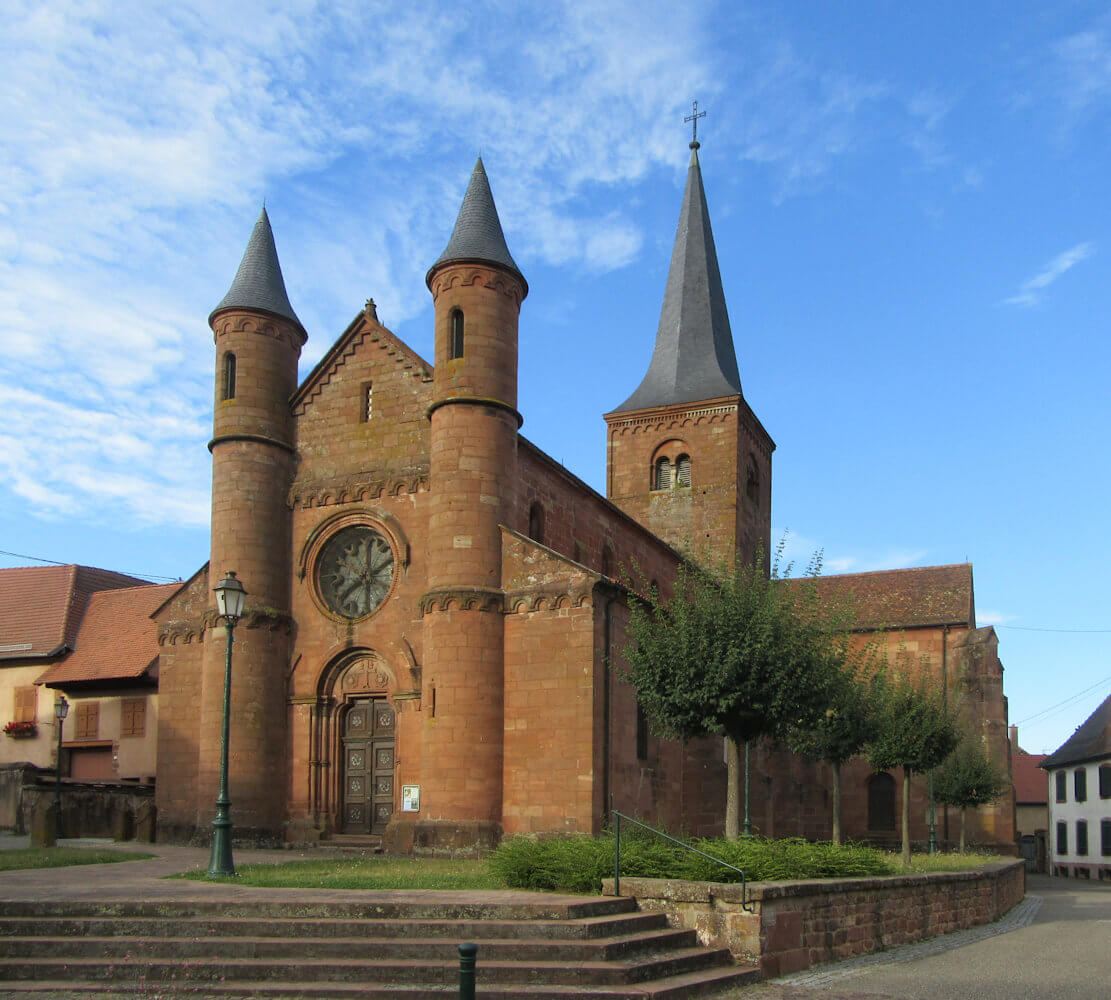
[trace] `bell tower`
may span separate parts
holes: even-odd
[[[285,688],[290,654],[291,560],[291,517],[287,499],[294,466],[294,426],[289,400],[297,385],[297,365],[307,334],[289,302],[266,209],[261,211],[232,285],[209,318],[216,349],[212,484],[210,586],[232,569],[247,589],[246,609],[235,634],[229,753],[231,811],[236,833],[274,837],[285,818],[284,777],[288,765]],[[198,742],[198,830],[206,829],[217,792],[226,632],[210,626],[205,633]],[[210,589],[208,619],[215,625],[215,601]]]
[[[612,501],[670,544],[716,563],[750,562],[762,551],[766,559],[770,542],[771,460],[775,444],[744,399],[698,157],[699,141],[691,141],[690,164],[654,349],[648,370],[634,394],[607,415],[607,495]]]
[[[428,591],[422,600],[426,722],[422,753],[424,789],[413,841],[417,851],[495,845],[501,834],[503,743],[503,605],[500,525],[512,522],[516,502],[518,413],[517,404],[518,318],[528,285],[508,250],[481,158],[474,168],[450,241],[426,278],[435,304],[435,364],[433,400],[427,412],[431,423],[430,509],[427,540]]]

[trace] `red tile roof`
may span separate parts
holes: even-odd
[[[856,627],[866,629],[908,628],[948,624],[975,625],[972,566],[965,564],[923,567],[818,577],[812,581],[817,588],[819,600],[847,601]]]
[[[44,657],[59,654],[65,649],[74,647],[79,627],[91,594],[112,588],[131,587],[146,582],[133,577],[110,571],[75,565],[0,569],[0,660]]]
[[[74,652],[63,661],[52,666],[40,677],[39,683],[55,686],[70,683],[109,680],[132,680],[141,677],[158,657],[157,626],[150,616],[181,584],[173,583],[98,592],[92,595],[78,635]]]
[[[1046,759],[1046,755],[1035,755],[1029,754],[1015,746],[1012,753],[1012,780],[1015,792],[1016,805],[1043,805],[1047,803],[1047,773],[1038,766]]]

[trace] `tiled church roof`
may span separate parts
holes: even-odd
[[[267,312],[290,320],[303,330],[303,326],[294,311],[288,297],[267,212],[264,207],[257,221],[232,284],[227,293],[210,315],[210,320],[223,309],[243,308]]]
[[[1101,704],[1064,744],[1042,762],[1041,767],[1048,768],[1083,762],[1089,760],[1111,755],[1111,694]]]
[[[9,568],[0,570],[0,660],[39,658],[55,655],[75,646],[78,633],[91,593],[110,589],[134,586],[145,582],[123,574],[84,566],[65,565]]]
[[[696,147],[693,148],[653,355],[647,373],[636,391],[612,412],[629,411],[741,394],[741,384]]]
[[[103,680],[131,680],[142,676],[158,656],[157,626],[150,616],[182,584],[172,583],[99,592],[91,595],[76,641],[74,652],[64,660],[48,669],[39,679],[39,683],[56,686],[70,683]]]
[[[472,261],[498,264],[510,270],[524,281],[523,276],[509,252],[483,163],[480,156],[473,171],[448,245],[429,271],[429,277],[436,267],[449,261]]]
[[[961,624],[972,628],[975,624],[972,565],[960,564],[825,576],[812,580],[820,600],[847,601],[856,628],[864,629],[887,629]],[[797,585],[799,580],[791,580],[787,585]]]

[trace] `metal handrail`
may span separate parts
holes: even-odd
[[[651,832],[689,851],[739,873],[741,877],[742,898],[741,905],[743,910],[752,912],[747,900],[747,880],[743,870],[731,864],[698,849],[666,833],[616,810],[611,810],[611,814],[616,817],[615,832],[614,877],[614,896],[620,896],[620,857],[621,823],[623,819]]]

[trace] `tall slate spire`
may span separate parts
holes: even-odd
[[[438,266],[449,261],[469,261],[497,264],[511,271],[523,281],[525,280],[508,249],[482,159],[478,157],[448,245],[429,271],[429,277]]]
[[[264,311],[287,319],[304,329],[289,300],[278,258],[271,225],[264,206],[257,221],[232,284],[227,293],[210,315],[210,322],[217,313],[225,309],[238,308]]]
[[[740,394],[741,383],[700,170],[697,140],[693,142],[689,170],[653,355],[646,375],[634,393],[613,412],[636,410]]]

